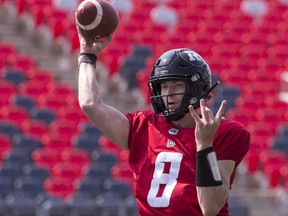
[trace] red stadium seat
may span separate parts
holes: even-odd
[[[0,149],[0,166],[6,154],[8,154],[12,149],[13,148],[10,137],[6,135],[2,134],[0,134],[0,144],[1,142]]]
[[[46,108],[51,109],[54,111],[56,111],[65,106],[65,101],[64,101],[60,98],[58,98],[53,95],[49,95],[51,94],[47,95],[40,95],[36,100],[36,104],[38,107],[42,107]]]
[[[44,190],[49,194],[53,196],[59,197],[59,198],[63,199],[67,198],[73,194],[75,190],[75,185],[70,182],[72,181],[66,181],[68,180],[57,176],[58,177],[51,177],[45,180],[43,183]]]
[[[41,141],[45,147],[49,148],[50,149],[57,149],[59,152],[66,149],[72,148],[72,141],[68,139],[63,139],[63,137],[61,137],[61,135],[53,133],[50,133],[46,134],[41,137]]]
[[[49,94],[53,94],[54,96],[62,99],[65,100],[65,98],[72,95],[76,95],[76,93],[72,86],[64,83],[54,82],[49,82],[46,87],[47,91]]]
[[[60,151],[56,149],[42,148],[40,149],[38,149],[32,152],[31,157],[34,162],[35,163],[40,166],[43,167],[47,168],[50,170],[54,165],[60,161]]]
[[[12,82],[6,81],[1,79],[0,82],[0,89],[1,99],[1,103],[5,105],[5,104],[8,105],[10,104],[10,99],[16,95],[17,93],[16,87]]]
[[[51,134],[55,134],[57,136],[62,138],[60,139],[69,140],[73,137],[78,135],[78,131],[77,124],[76,125],[74,121],[72,121],[61,119],[62,120],[57,120],[53,122],[49,125],[49,131]]]
[[[18,88],[18,92],[24,95],[32,98],[35,99],[39,96],[42,95],[47,95],[48,93],[48,91],[45,84],[44,86],[40,81],[40,83],[36,81],[32,80],[19,84]]]
[[[76,182],[80,180],[84,177],[84,169],[81,169],[83,168],[79,166],[74,164],[67,161],[65,162],[59,162],[54,165],[53,166],[51,169],[51,176],[55,177],[59,177],[65,181],[65,180],[70,182],[71,183]]]
[[[134,175],[128,163],[122,162],[124,163],[118,163],[112,166],[111,169],[111,175],[114,179],[128,183],[132,186],[133,186],[134,179]]]
[[[56,113],[58,119],[61,119],[66,120],[70,122],[73,122],[74,125],[79,124],[79,123],[88,121],[88,119],[84,113],[82,111],[79,106],[79,105],[75,106],[67,106],[59,108]]]
[[[42,2],[44,3],[34,4],[30,5],[28,11],[29,9],[28,13],[32,16],[34,23],[34,27],[39,28],[42,24],[46,22],[47,18],[47,15],[51,9],[51,3],[49,2]]]
[[[121,150],[121,148],[116,145],[111,141],[104,135],[102,135],[101,137],[100,135],[99,141],[98,139],[100,149],[107,152],[112,153],[116,155],[118,155]]]
[[[0,108],[1,116],[2,118],[19,124],[25,121],[29,120],[29,114],[25,108],[10,106],[6,107],[4,107]]]
[[[26,72],[26,77],[29,79],[39,83],[39,84],[42,83],[43,85],[54,82],[54,78],[51,71],[44,69],[35,68],[33,72],[32,69],[28,72]]]
[[[30,119],[21,123],[20,124],[20,130],[25,134],[26,134],[40,138],[45,135],[48,134],[49,131],[46,123],[42,122],[43,121],[33,120]]]
[[[90,161],[89,153],[87,151],[75,148],[70,148],[72,149],[68,149],[61,152],[60,157],[62,161],[70,163],[74,166],[77,166],[82,169],[89,165]]]
[[[270,151],[261,152],[259,156],[259,168],[264,174],[268,181],[268,186],[274,188],[278,186],[279,186],[280,172],[281,167],[287,166],[287,158],[285,153],[277,151],[270,150]]]

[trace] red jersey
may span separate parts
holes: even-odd
[[[165,118],[158,118],[153,111],[139,111],[133,114],[125,114],[130,122],[131,127],[129,135],[129,163],[131,168],[134,173],[136,186],[135,191],[136,200],[139,207],[139,214],[142,216],[179,216],[203,216],[198,202],[195,182],[196,176],[196,146],[194,128],[177,128]],[[222,120],[219,128],[214,137],[213,145],[218,160],[231,160],[235,161],[237,167],[249,149],[250,134],[242,125],[234,121],[228,120]],[[227,201],[223,208],[217,216],[225,216],[229,215]],[[231,177],[231,186],[235,173],[235,169]]]

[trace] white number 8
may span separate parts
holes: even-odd
[[[181,153],[173,152],[162,152],[158,154],[158,155],[155,162],[155,168],[154,172],[153,177],[147,199],[148,202],[151,207],[165,207],[169,206],[171,195],[176,185],[178,176],[179,174],[180,166],[183,156]],[[161,196],[157,196],[158,192],[160,188],[160,185],[165,185],[165,188]],[[168,173],[164,173],[165,163],[170,163],[170,169]]]

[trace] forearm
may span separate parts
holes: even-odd
[[[204,216],[214,216],[218,214],[219,212],[223,207],[228,197],[228,193],[229,193],[225,185],[223,184],[219,186],[201,187],[197,187],[197,193],[198,201]]]
[[[79,104],[83,111],[87,114],[88,114],[90,109],[95,110],[98,103],[101,102],[101,97],[100,99],[98,84],[96,78],[95,71],[95,67],[91,64],[84,62],[82,62],[79,66],[78,90],[78,96]]]
[[[196,177],[197,195],[200,206],[204,216],[213,216],[217,214],[223,207],[228,196],[229,184],[225,174],[221,173],[214,148],[211,145],[210,147],[197,151],[196,160]],[[224,171],[222,168],[222,172]]]

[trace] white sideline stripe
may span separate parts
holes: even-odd
[[[102,19],[103,14],[103,10],[101,5],[95,0],[84,0],[84,1],[80,3],[79,7],[80,11],[84,6],[86,3],[90,2],[94,4],[96,6],[97,10],[97,14],[94,21],[91,24],[87,25],[83,25],[79,23],[78,19],[76,19],[76,21],[79,27],[85,30],[91,30],[96,28],[100,23]]]

